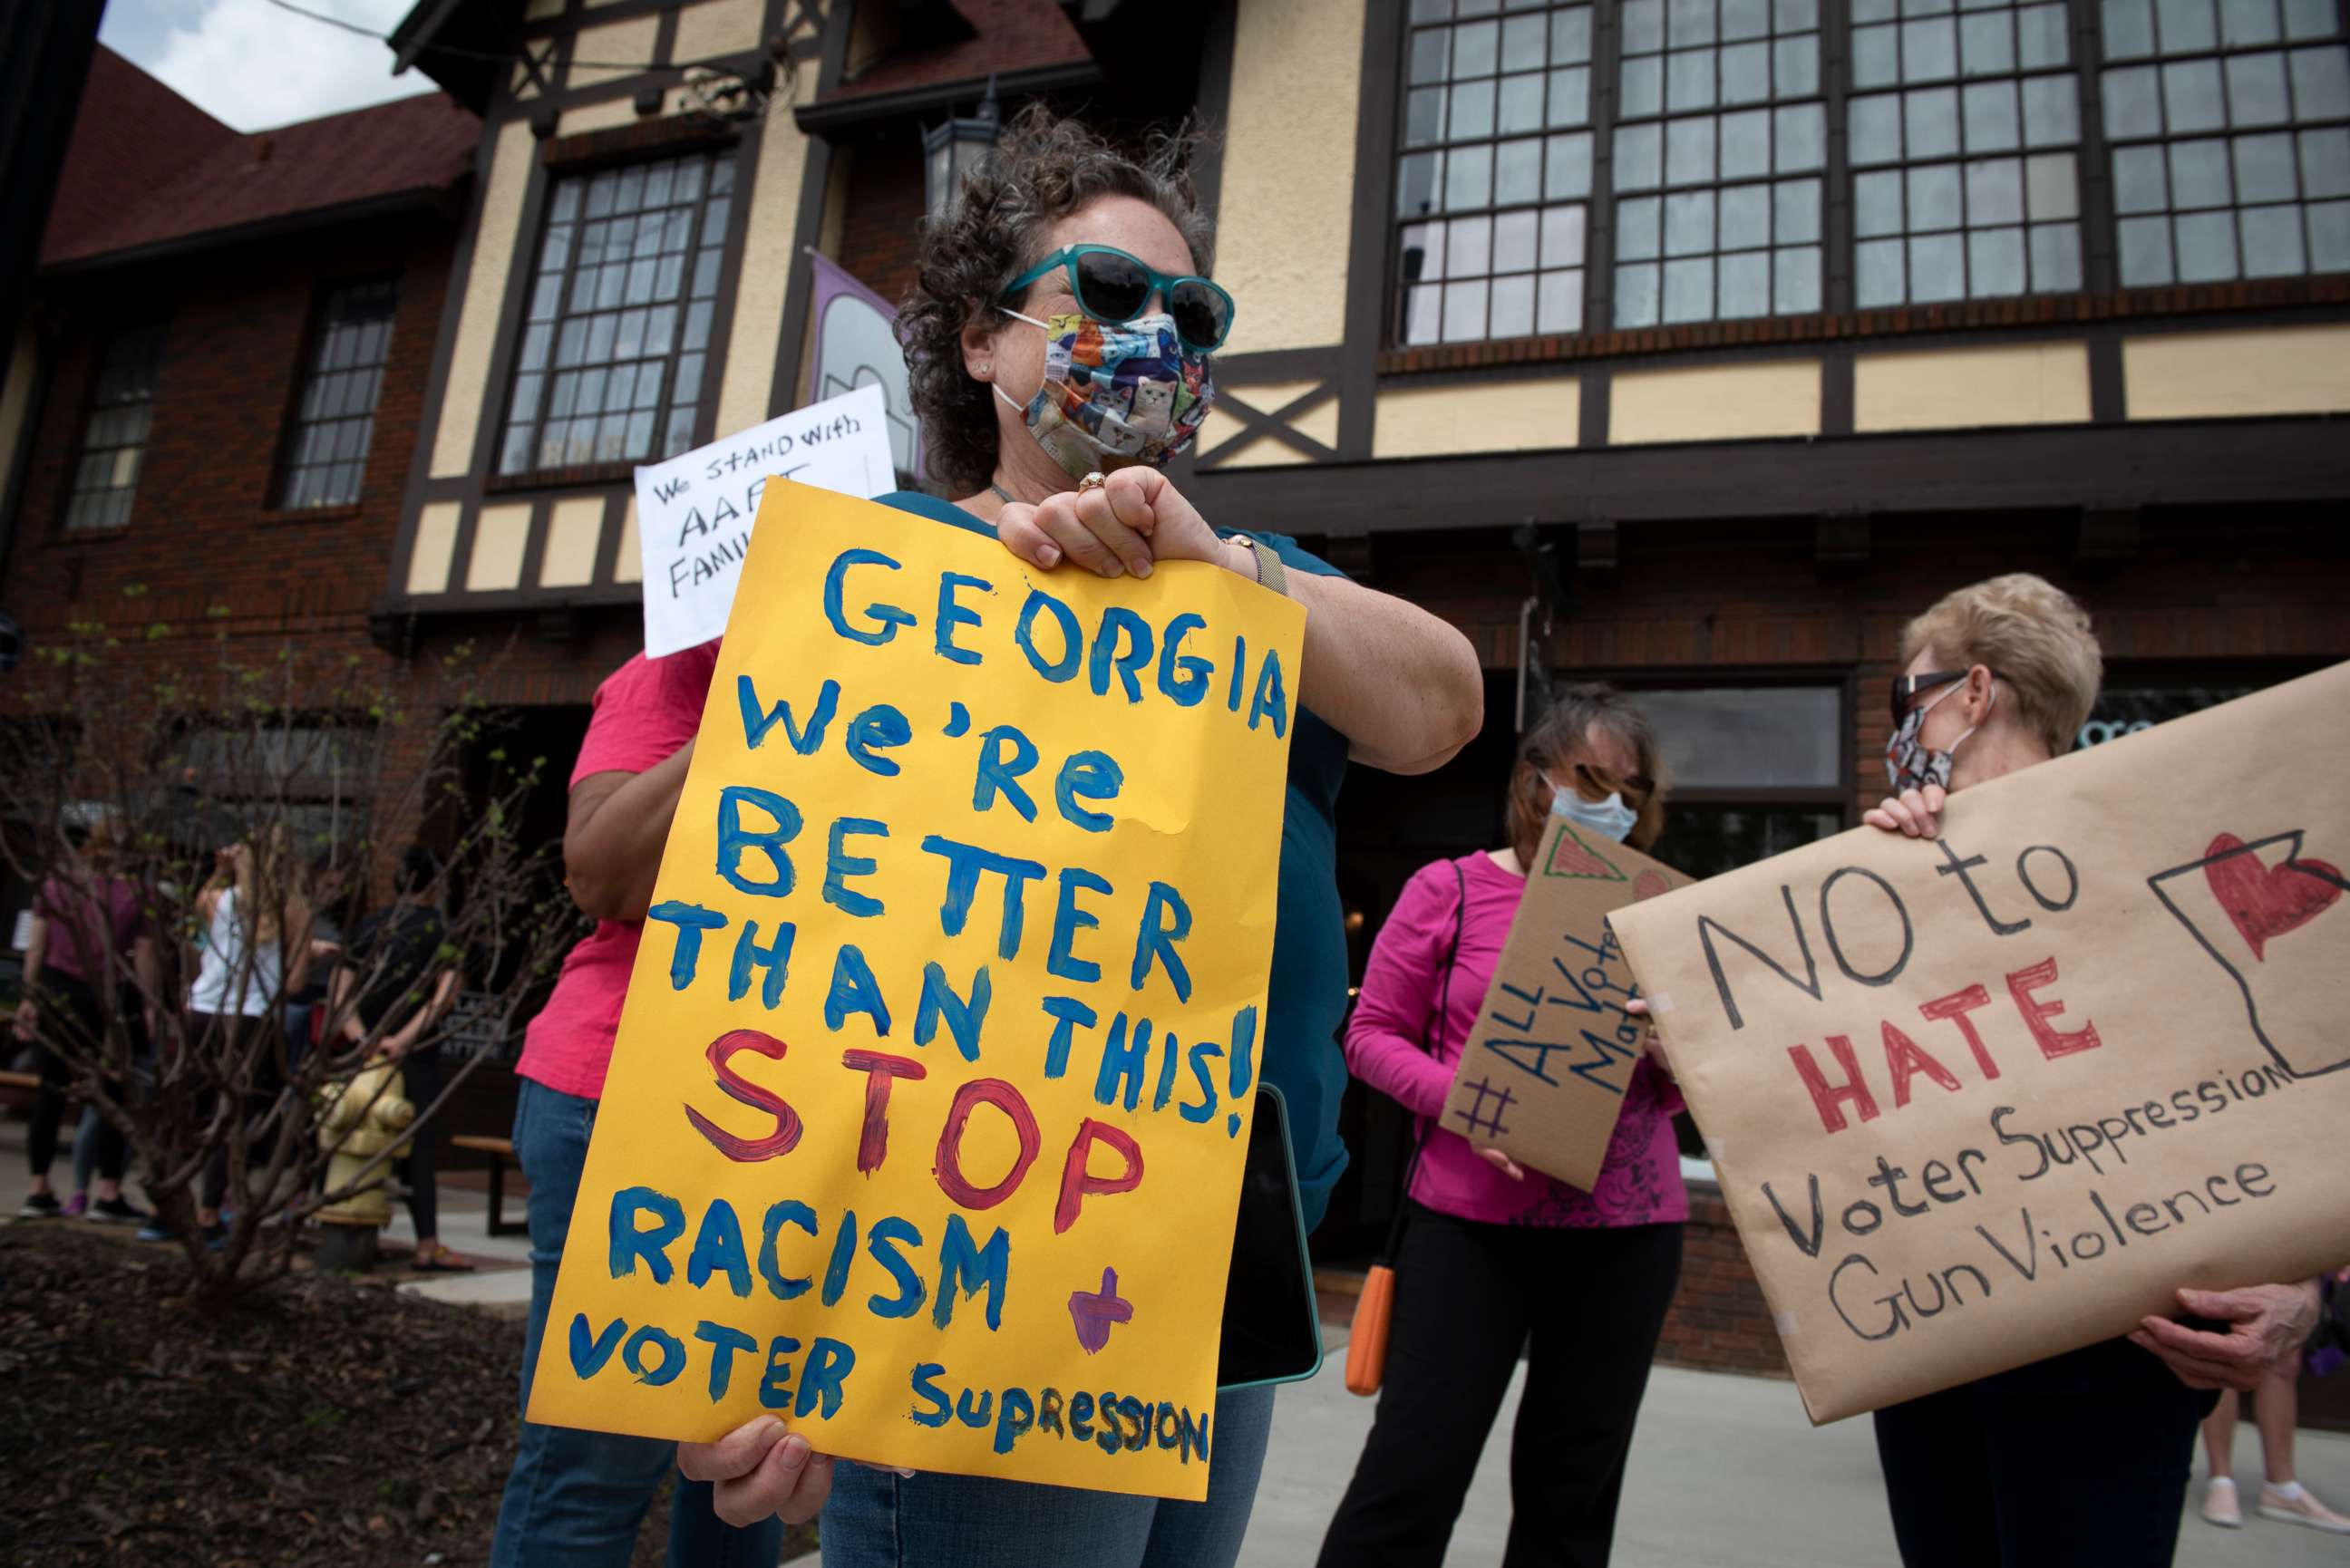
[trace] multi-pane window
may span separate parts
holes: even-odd
[[[720,150],[564,177],[551,190],[547,226],[533,283],[498,464],[502,475],[603,462],[660,460],[690,448],[705,387],[705,369],[733,200],[734,165],[731,151]]]
[[[1615,193],[1614,318],[1619,327],[1813,311],[1822,308],[1822,198],[1826,144],[1818,0],[1626,0],[1621,8],[1619,91],[1611,171]]]
[[[2079,81],[2072,61],[2067,6],[2060,0],[2023,5],[1996,0],[1852,0],[1849,124],[1856,304],[1862,307],[2078,289],[2083,278],[2078,166]]]
[[[287,443],[279,503],[286,509],[348,505],[359,500],[385,362],[388,357],[396,298],[396,284],[381,280],[334,288],[324,299]]]
[[[2140,286],[2350,269],[2350,57],[2334,0],[2103,0],[2103,116],[2111,152],[2121,284]]]
[[[164,332],[162,325],[150,323],[119,328],[107,344],[95,388],[65,519],[66,528],[78,530],[119,527],[128,523],[150,429],[153,395]]]
[[[1577,331],[1583,327],[1586,230],[1594,151],[1591,124],[1592,5],[1496,0],[1411,0],[1399,183],[1400,342],[1419,344]]]

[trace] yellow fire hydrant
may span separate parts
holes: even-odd
[[[387,1186],[389,1159],[361,1179],[361,1169],[389,1148],[394,1159],[404,1154],[402,1135],[415,1119],[418,1108],[406,1098],[403,1080],[395,1064],[385,1061],[365,1067],[345,1082],[327,1084],[319,1091],[318,1135],[322,1147],[331,1152],[324,1186],[329,1193],[350,1188],[349,1195],[319,1210],[315,1217],[331,1228],[321,1234],[320,1267],[365,1269],[372,1264],[377,1231],[392,1218]]]

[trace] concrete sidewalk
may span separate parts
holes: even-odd
[[[1638,1428],[1619,1516],[1615,1562],[1621,1568],[1884,1568],[1897,1562],[1869,1423],[1862,1418],[1811,1428],[1792,1383],[1659,1366],[1653,1374]],[[1343,1386],[1345,1330],[1326,1328],[1330,1349],[1319,1376],[1280,1390],[1267,1460],[1241,1561],[1243,1568],[1308,1568],[1350,1476],[1373,1417],[1374,1402],[1347,1395]],[[444,1241],[485,1265],[480,1273],[411,1280],[400,1289],[517,1315],[528,1299],[527,1244],[522,1237],[488,1238],[484,1194],[443,1185],[440,1194]],[[2219,1531],[2194,1515],[2201,1487],[2199,1466],[2175,1568],[2350,1568],[2350,1540],[2251,1517],[2242,1530]],[[1522,1371],[1486,1443],[1446,1562],[1452,1568],[1499,1563],[1509,1524],[1508,1439],[1519,1402]],[[2350,1509],[2350,1436],[2303,1430],[2296,1440],[2302,1480],[2330,1503]],[[0,1122],[0,1215],[12,1214],[26,1188],[22,1122]],[[2239,1428],[2236,1468],[2250,1504],[2261,1474],[2258,1436],[2246,1422]],[[387,1264],[400,1258],[412,1238],[403,1209],[385,1233]]]
[[[1869,1422],[1863,1417],[1813,1429],[1792,1383],[1659,1366],[1651,1378],[1636,1436],[1619,1517],[1614,1560],[1618,1568],[1882,1568],[1898,1563]],[[1314,1562],[1328,1520],[1343,1492],[1370,1424],[1374,1402],[1347,1395],[1343,1386],[1343,1334],[1336,1334],[1322,1373],[1279,1394],[1267,1462],[1241,1562],[1243,1568],[1300,1568]],[[2350,1562],[2350,1539],[2250,1517],[2241,1530],[2214,1529],[2194,1514],[2202,1486],[2199,1468],[2176,1560],[2177,1568],[2339,1568]],[[1523,1381],[1522,1368],[1489,1438],[1445,1562],[1449,1568],[1499,1563],[1509,1524],[1508,1442]],[[2350,1505],[2350,1437],[2303,1430],[2296,1440],[2302,1480],[2331,1503]],[[2246,1423],[2238,1428],[2237,1468],[2249,1511],[2261,1476],[2258,1437]]]

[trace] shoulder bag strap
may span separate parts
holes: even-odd
[[[1424,1053],[1439,1059],[1449,1016],[1450,984],[1457,963],[1465,921],[1465,874],[1459,861],[1453,862],[1457,892],[1455,927],[1442,968],[1438,999],[1430,1017],[1424,1025],[1420,1044]],[[1409,1197],[1430,1134],[1435,1129],[1435,1120],[1414,1117],[1416,1128],[1413,1152],[1399,1195],[1397,1206],[1379,1260],[1391,1264],[1397,1255],[1400,1239],[1409,1213]]]

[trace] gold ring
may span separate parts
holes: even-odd
[[[1097,471],[1087,473],[1078,483],[1077,488],[1079,492],[1102,488],[1107,482],[1104,474]]]

